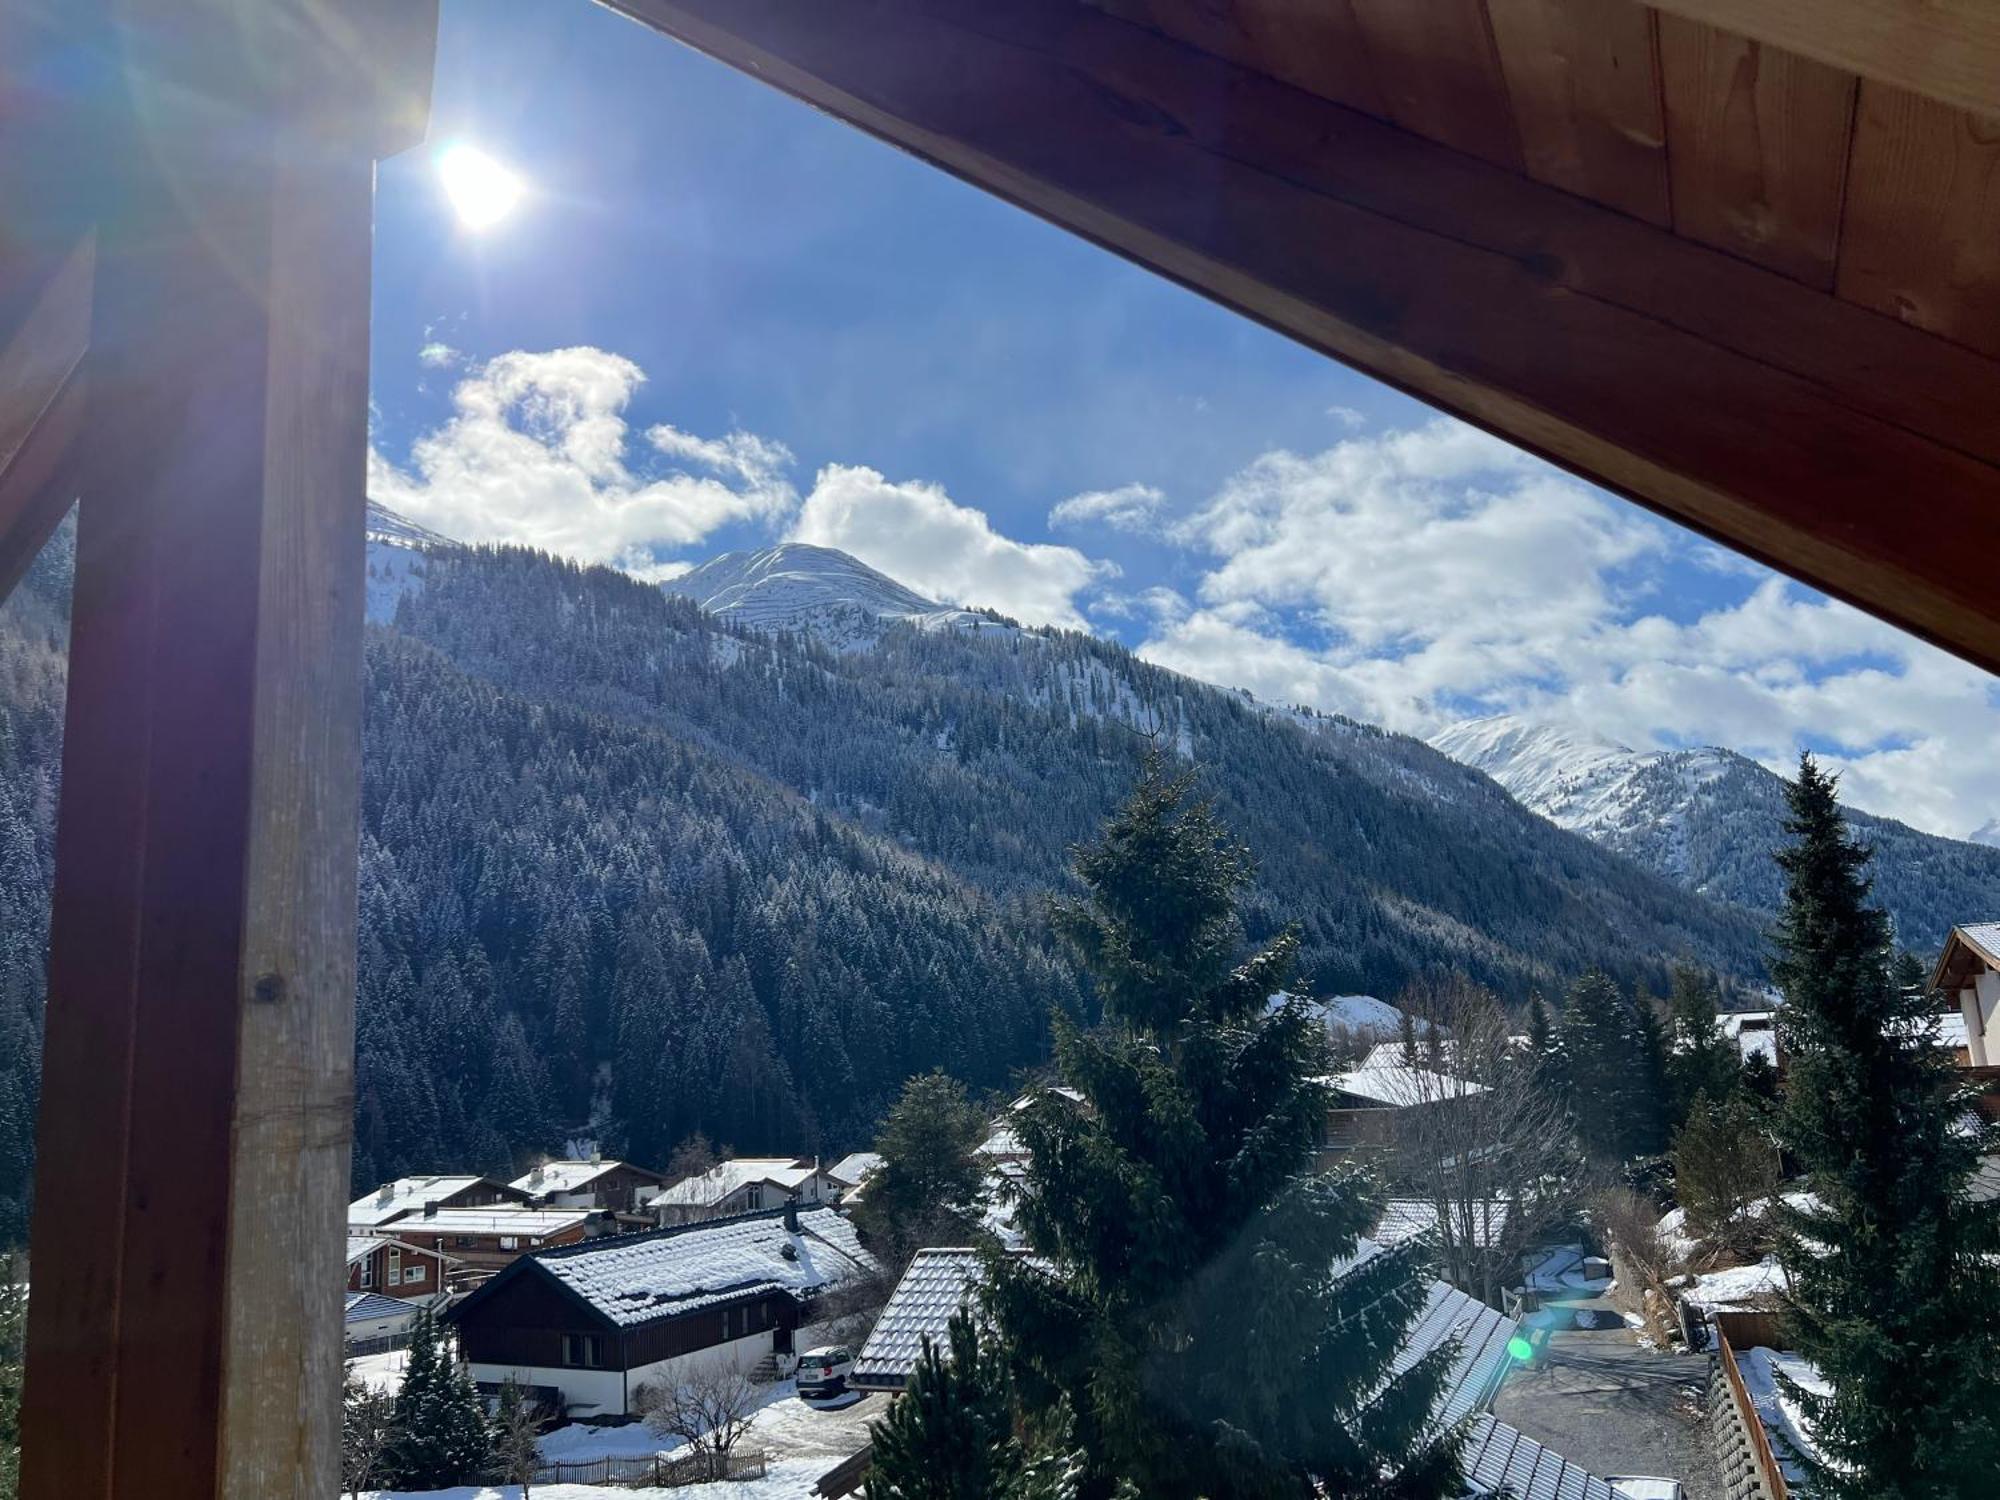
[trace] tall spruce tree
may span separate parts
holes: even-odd
[[[1947,1055],[1934,1042],[1927,998],[1891,982],[1888,919],[1869,902],[1868,850],[1848,835],[1835,799],[1835,782],[1807,755],[1790,792],[1789,845],[1776,856],[1786,881],[1774,975],[1786,999],[1777,1022],[1788,1065],[1778,1125],[1785,1145],[1804,1169],[1812,1200],[1781,1210],[1781,1254],[1793,1284],[1787,1319],[1790,1345],[1813,1362],[1829,1385],[1826,1395],[1792,1387],[1815,1433],[1823,1462],[1812,1466],[1814,1492],[1828,1500],[1967,1500],[2000,1494],[2000,1422],[1985,1375],[2000,1367],[2000,1204],[1975,1205],[1966,1191],[1975,1163],[1974,1145],[1952,1129],[1961,1109]]]
[[[1697,1099],[1703,1097],[1720,1106],[1740,1087],[1742,1067],[1737,1048],[1720,1028],[1718,991],[1714,974],[1692,963],[1682,962],[1674,966],[1668,1009],[1669,1049],[1667,1063],[1675,1128],[1687,1121]]]
[[[856,1222],[871,1241],[899,1261],[923,1245],[963,1243],[977,1206],[985,1171],[973,1153],[988,1129],[986,1116],[969,1101],[963,1084],[939,1070],[909,1078],[875,1142],[882,1161],[855,1210]]]
[[[1585,1155],[1601,1168],[1614,1169],[1635,1158],[1657,1153],[1663,1147],[1663,1120],[1657,1028],[1649,1029],[1635,1004],[1604,972],[1592,970],[1577,981],[1568,992],[1558,1027],[1568,1101]]]
[[[1016,1430],[1016,1408],[1007,1360],[992,1338],[982,1339],[973,1318],[962,1311],[951,1319],[943,1349],[925,1337],[919,1362],[900,1399],[870,1429],[873,1456],[866,1483],[865,1500],[1072,1500],[1076,1485],[1075,1457],[1058,1441],[1051,1452],[1032,1458]]]
[[[1399,1374],[1391,1363],[1428,1293],[1424,1251],[1413,1243],[1350,1263],[1380,1204],[1358,1173],[1310,1174],[1312,1146],[1325,1111],[1321,1031],[1296,999],[1266,1008],[1288,976],[1297,942],[1288,932],[1242,961],[1236,903],[1251,866],[1187,776],[1168,776],[1155,758],[1098,843],[1074,858],[1087,899],[1057,904],[1056,922],[1096,981],[1107,1023],[1095,1033],[1056,1018],[1056,1054],[1062,1078],[1085,1096],[1081,1109],[1045,1090],[1020,1111],[1019,1133],[1031,1153],[1015,1214],[1034,1261],[987,1250],[988,1298],[1029,1417],[1073,1416],[1084,1500],[1130,1491],[1151,1500],[1254,1497],[1426,1497],[1455,1492],[1458,1436],[1436,1430],[1433,1411],[1451,1350],[1433,1351]]]
[[[394,1488],[428,1491],[482,1480],[491,1461],[490,1431],[477,1389],[439,1335],[432,1312],[426,1308],[413,1321],[403,1383],[397,1394],[385,1467]]]

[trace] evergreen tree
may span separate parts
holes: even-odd
[[[1055,920],[1094,977],[1109,1023],[1094,1034],[1058,1017],[1056,1051],[1062,1078],[1085,1097],[1082,1107],[1044,1089],[1016,1117],[1029,1157],[1015,1218],[1036,1261],[987,1250],[988,1299],[1029,1416],[1073,1418],[1085,1500],[1130,1490],[1151,1500],[1285,1496],[1432,1496],[1455,1491],[1458,1437],[1434,1429],[1434,1405],[1451,1350],[1431,1351],[1398,1375],[1391,1364],[1428,1291],[1422,1250],[1416,1242],[1346,1265],[1380,1206],[1359,1174],[1307,1175],[1315,1135],[1325,1116],[1322,1033],[1298,999],[1266,1005],[1283,987],[1298,941],[1290,932],[1239,963],[1238,902],[1250,865],[1187,776],[1167,776],[1155,760],[1099,842],[1075,856],[1086,899],[1058,903]]]
[[[1706,1092],[1697,1093],[1687,1119],[1673,1140],[1672,1159],[1675,1195],[1686,1214],[1688,1229],[1707,1247],[1749,1256],[1764,1238],[1763,1216],[1779,1181],[1779,1155],[1769,1135],[1768,1112],[1744,1090],[1735,1089],[1722,1104],[1712,1101]]]
[[[1676,1126],[1687,1120],[1697,1098],[1703,1096],[1721,1105],[1740,1085],[1742,1068],[1736,1045],[1720,1030],[1718,992],[1713,974],[1686,961],[1674,967],[1668,1014],[1669,1051],[1667,1061],[1671,1103]]]
[[[1558,1029],[1569,1105],[1585,1155],[1601,1167],[1617,1168],[1637,1157],[1658,1153],[1661,1143],[1661,1100],[1658,1093],[1657,1032],[1650,1036],[1636,1006],[1607,975],[1593,969],[1574,984],[1567,995]]]
[[[491,1460],[490,1436],[483,1405],[469,1374],[458,1364],[440,1337],[431,1311],[425,1308],[413,1321],[403,1383],[396,1398],[385,1468],[393,1488],[428,1491],[482,1480]]]
[[[864,1491],[867,1500],[1065,1500],[1074,1493],[1073,1463],[1060,1450],[1032,1461],[1016,1432],[1015,1402],[1007,1362],[989,1339],[982,1339],[971,1317],[962,1311],[951,1319],[944,1351],[925,1336],[920,1360],[900,1399],[870,1428],[873,1456]]]
[[[19,1411],[24,1375],[27,1288],[21,1279],[21,1264],[10,1255],[0,1267],[0,1325],[0,1500],[14,1500],[19,1488]]]
[[[968,1100],[962,1083],[938,1070],[907,1080],[874,1145],[882,1160],[855,1211],[858,1227],[898,1258],[923,1245],[962,1241],[974,1216],[985,1173],[974,1152],[988,1130],[985,1116]]]
[[[1888,919],[1869,902],[1868,851],[1848,834],[1835,799],[1835,782],[1807,755],[1790,793],[1789,846],[1777,855],[1786,883],[1773,972],[1786,1000],[1777,1021],[1788,1064],[1780,1126],[1785,1146],[1804,1169],[1813,1202],[1781,1211],[1781,1253],[1792,1283],[1788,1344],[1813,1362],[1831,1389],[1826,1395],[1793,1387],[1825,1461],[1812,1467],[1815,1493],[1833,1500],[1968,1500],[1993,1494],[2000,1475],[2000,1420],[1986,1384],[1971,1373],[2000,1368],[2000,1204],[1974,1204],[1967,1194],[1975,1146],[1952,1130],[1960,1110],[1948,1058],[1935,1044],[1928,1000],[1891,982]]]

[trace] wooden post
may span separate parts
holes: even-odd
[[[429,77],[418,4],[269,0],[260,6],[128,0],[98,23],[88,90],[97,253],[88,388],[80,418],[80,513],[33,1229],[22,1492],[28,1500],[326,1499],[337,1483],[341,1341],[339,1290],[350,1124],[372,159],[395,145],[414,76]]]

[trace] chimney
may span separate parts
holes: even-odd
[[[395,1196],[393,1183],[386,1182],[380,1187],[377,1197],[377,1206],[382,1207],[390,1206]]]
[[[788,1197],[783,1206],[783,1224],[788,1233],[797,1234],[800,1228],[797,1209],[796,1198]]]
[[[425,1200],[423,1207],[423,1216],[427,1219],[434,1218],[438,1210],[438,1202],[434,1200]]]
[[[602,1164],[602,1160],[601,1149],[593,1145],[589,1158],[591,1166],[598,1166]]]
[[[529,1175],[529,1188],[535,1188],[540,1186],[544,1179],[544,1169],[541,1163],[537,1162]]]

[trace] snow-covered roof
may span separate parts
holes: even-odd
[[[614,1325],[630,1326],[780,1289],[802,1298],[880,1268],[860,1243],[851,1224],[828,1206],[796,1210],[797,1230],[788,1229],[782,1209],[597,1240],[525,1257],[462,1304],[459,1313],[471,1308],[506,1276],[533,1274],[553,1278]]]
[[[915,1368],[925,1336],[942,1346],[950,1318],[974,1293],[982,1277],[978,1254],[969,1248],[920,1250],[892,1295],[858,1356],[851,1382],[869,1388],[898,1390]],[[1442,1426],[1453,1425],[1486,1406],[1509,1366],[1508,1341],[1521,1332],[1521,1324],[1442,1281],[1430,1282],[1425,1306],[1411,1328],[1391,1367],[1399,1376],[1438,1346],[1455,1340],[1458,1347],[1442,1386],[1436,1421]],[[1382,1251],[1380,1246],[1364,1239],[1355,1254],[1332,1269],[1341,1276]]]
[[[1025,1155],[1026,1148],[1015,1131],[1010,1126],[1000,1126],[993,1129],[975,1150],[977,1155],[1006,1157]]]
[[[648,1206],[684,1206],[705,1207],[719,1202],[748,1183],[765,1182],[793,1191],[815,1176],[816,1169],[812,1162],[796,1158],[737,1158],[720,1163],[701,1174],[681,1180],[648,1200]]]
[[[942,1345],[950,1318],[975,1296],[981,1277],[978,1253],[970,1248],[931,1248],[919,1250],[879,1316],[856,1360],[849,1382],[858,1388],[900,1390],[917,1366],[925,1336]]]
[[[451,1197],[486,1182],[485,1178],[475,1174],[406,1176],[385,1184],[375,1192],[353,1201],[348,1210],[347,1224],[372,1226],[386,1223],[422,1208],[428,1202],[442,1203]]]
[[[592,1215],[588,1209],[539,1209],[492,1206],[466,1209],[442,1209],[431,1215],[414,1215],[392,1226],[398,1235],[416,1233],[444,1233],[464,1235],[494,1235],[545,1238],[587,1222]]]
[[[347,1240],[346,1263],[350,1266],[389,1243],[388,1237],[349,1233]]]
[[[1609,1483],[1558,1455],[1507,1424],[1483,1413],[1470,1425],[1463,1454],[1463,1469],[1468,1496],[1504,1496],[1511,1500],[1618,1500]]]
[[[1434,1233],[1438,1227],[1438,1205],[1424,1200],[1390,1199],[1385,1204],[1382,1216],[1371,1237],[1384,1247],[1394,1246],[1421,1234]],[[1510,1205],[1504,1199],[1474,1201],[1467,1226],[1467,1211],[1460,1205],[1453,1204],[1451,1222],[1457,1230],[1469,1228],[1474,1243],[1482,1248],[1491,1247],[1505,1231]]]
[[[1402,1107],[1480,1094],[1488,1091],[1483,1084],[1422,1068],[1411,1068],[1401,1062],[1370,1062],[1359,1068],[1331,1075],[1325,1081],[1338,1092],[1378,1104]]]
[[[1329,1031],[1337,1028],[1386,1040],[1399,1037],[1404,1013],[1397,1007],[1371,995],[1354,994],[1326,997],[1304,998],[1303,1002],[1310,1013]],[[1267,1013],[1277,1011],[1291,995],[1281,991],[1267,998]],[[1417,1036],[1426,1035],[1431,1028],[1430,1023],[1420,1018],[1411,1017]]]
[[[630,1164],[614,1160],[557,1160],[544,1163],[513,1181],[511,1187],[530,1194],[565,1193],[577,1192],[603,1175]],[[652,1178],[658,1175],[642,1168],[631,1169]]]
[[[345,1300],[344,1323],[352,1324],[384,1320],[413,1318],[420,1307],[416,1300],[392,1298],[373,1291],[347,1293]]]
[[[1010,1106],[1010,1111],[1018,1112],[1027,1108],[1043,1093],[1059,1098],[1073,1104],[1083,1104],[1087,1102],[1081,1091],[1066,1085],[1055,1085],[1025,1093],[1014,1100]]]
[[[862,1151],[849,1154],[825,1169],[826,1175],[841,1183],[858,1186],[863,1180],[883,1165],[883,1158],[878,1152]]]

